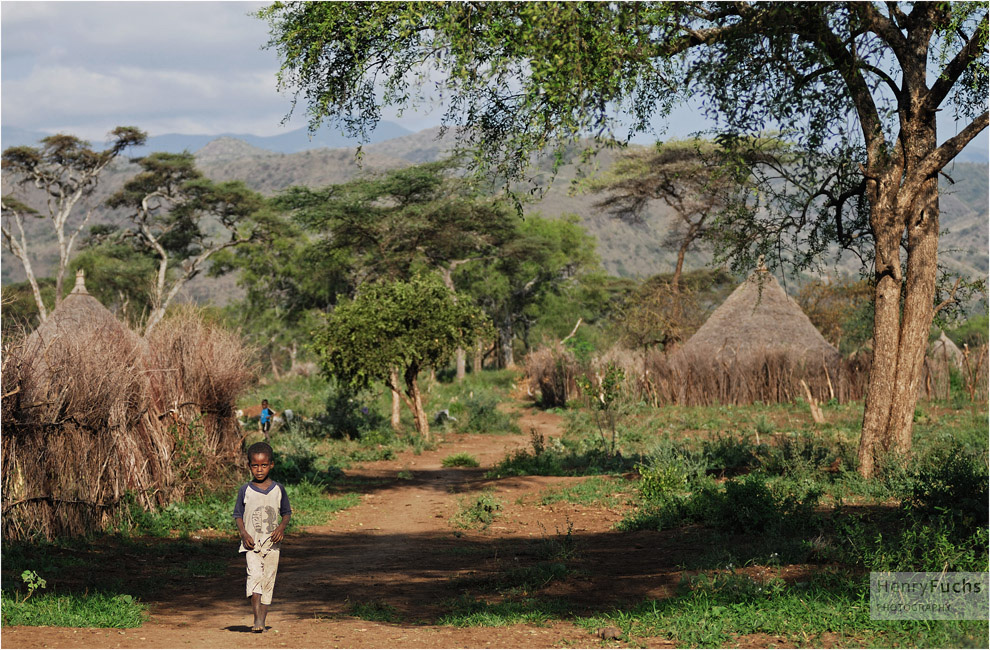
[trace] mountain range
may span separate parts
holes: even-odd
[[[442,158],[452,148],[452,133],[440,138],[439,128],[412,133],[394,124],[396,137],[378,139],[364,146],[359,160],[353,147],[325,147],[281,151],[300,147],[305,130],[271,138],[215,136],[194,151],[198,167],[213,180],[240,180],[268,196],[295,184],[319,187],[347,181],[356,177]],[[643,277],[672,270],[676,253],[661,243],[674,217],[661,201],[651,202],[642,221],[633,224],[607,214],[595,204],[604,197],[582,192],[580,180],[608,169],[619,153],[616,149],[603,149],[588,162],[564,164],[550,185],[548,165],[537,160],[533,174],[545,189],[524,207],[526,213],[554,217],[569,213],[577,215],[586,229],[598,239],[598,250],[604,269],[615,275]],[[940,263],[969,277],[987,278],[988,265],[988,164],[956,162],[947,167],[941,187],[942,228],[946,231],[940,242]],[[90,202],[94,209],[93,223],[121,223],[122,216],[98,205],[138,170],[136,164],[120,159],[107,171]],[[198,278],[187,294],[193,299],[222,301],[221,296],[238,295],[232,278]],[[57,257],[54,239],[39,220],[32,233],[40,251],[34,262],[36,272],[44,275]],[[161,136],[148,142],[149,149],[181,151],[200,136]],[[836,257],[823,273],[830,275],[854,275],[859,269],[859,261],[848,257]],[[20,263],[11,254],[2,255],[2,283],[24,280]],[[710,262],[710,255],[702,250],[690,254],[685,268],[696,268]],[[8,140],[8,128],[3,129],[3,148],[17,144]],[[10,190],[4,178],[4,194]],[[23,144],[36,144],[36,138]]]
[[[258,148],[277,153],[296,153],[311,149],[356,147],[360,142],[355,138],[351,138],[325,129],[311,135],[306,128],[302,128],[271,136],[257,136],[250,134],[229,133],[218,135],[165,134],[149,137],[145,145],[127,150],[129,155],[135,157],[155,152],[179,153],[185,151],[196,152],[218,138],[233,138]],[[0,145],[4,149],[13,146],[35,146],[48,134],[4,125],[0,130]],[[393,122],[382,121],[371,135],[371,142],[380,142],[411,134],[409,130]],[[91,145],[100,149],[102,143],[93,141]]]

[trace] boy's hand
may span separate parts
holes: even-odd
[[[280,525],[273,531],[271,535],[271,539],[272,543],[279,543],[284,537],[284,526]]]
[[[248,534],[241,535],[242,542],[246,549],[251,550],[255,547],[255,542],[253,538]]]

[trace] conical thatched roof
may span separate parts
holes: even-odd
[[[958,368],[962,368],[963,353],[955,343],[942,331],[937,339],[930,344],[929,349],[929,355],[940,361],[944,361]]]
[[[753,272],[712,314],[704,324],[677,352],[693,356],[723,359],[745,353],[786,352],[804,360],[834,362],[840,357],[838,351],[826,341],[793,299],[788,296],[775,278],[763,267]]]
[[[105,336],[134,345],[139,345],[141,340],[138,336],[117,319],[114,315],[86,290],[84,273],[81,269],[77,273],[75,286],[69,295],[65,297],[50,315],[26,340],[25,348],[32,351],[47,348],[61,339],[74,340],[83,334],[99,331]]]

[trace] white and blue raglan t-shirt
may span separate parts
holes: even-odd
[[[255,541],[255,548],[265,547],[277,551],[280,544],[266,544],[272,533],[278,526],[280,517],[284,517],[292,512],[284,486],[273,480],[268,489],[263,491],[252,482],[244,484],[239,490],[233,513],[234,518],[242,518],[247,532]],[[249,551],[241,542],[239,552]]]

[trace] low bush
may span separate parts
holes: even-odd
[[[463,401],[463,412],[467,417],[467,421],[458,427],[463,431],[467,432],[482,433],[507,432],[518,433],[519,429],[512,416],[498,409],[498,400],[495,395],[489,392],[480,392],[475,396],[470,396]]]
[[[753,473],[738,479],[730,479],[720,486],[708,480],[697,481],[693,492],[686,495],[680,493],[672,478],[683,479],[680,475],[662,474],[658,467],[655,472],[665,478],[649,480],[642,486],[644,506],[624,519],[617,527],[622,530],[663,529],[691,523],[700,523],[728,533],[766,534],[791,533],[807,529],[815,521],[813,510],[822,494],[813,488],[802,493],[782,492],[769,486],[765,475]]]
[[[988,524],[988,472],[986,463],[964,453],[957,445],[948,449],[936,451],[923,461],[914,478],[910,496],[906,500],[906,505],[923,517],[948,523],[964,535],[970,534],[978,528],[986,528]]]
[[[486,529],[500,513],[502,505],[492,492],[488,491],[462,499],[459,503],[460,509],[452,520],[458,527],[465,528]]]
[[[375,408],[374,402],[366,392],[356,392],[346,387],[331,383],[328,390],[324,412],[317,417],[316,426],[323,435],[333,438],[363,439],[369,436],[381,436],[384,432],[391,433],[389,420]]]
[[[755,465],[757,460],[754,451],[754,446],[743,439],[719,434],[712,440],[705,440],[702,444],[702,455],[705,460],[707,471],[720,476],[731,476],[742,472]]]
[[[480,464],[478,460],[471,455],[466,453],[459,453],[444,458],[441,463],[443,467],[479,467]]]

